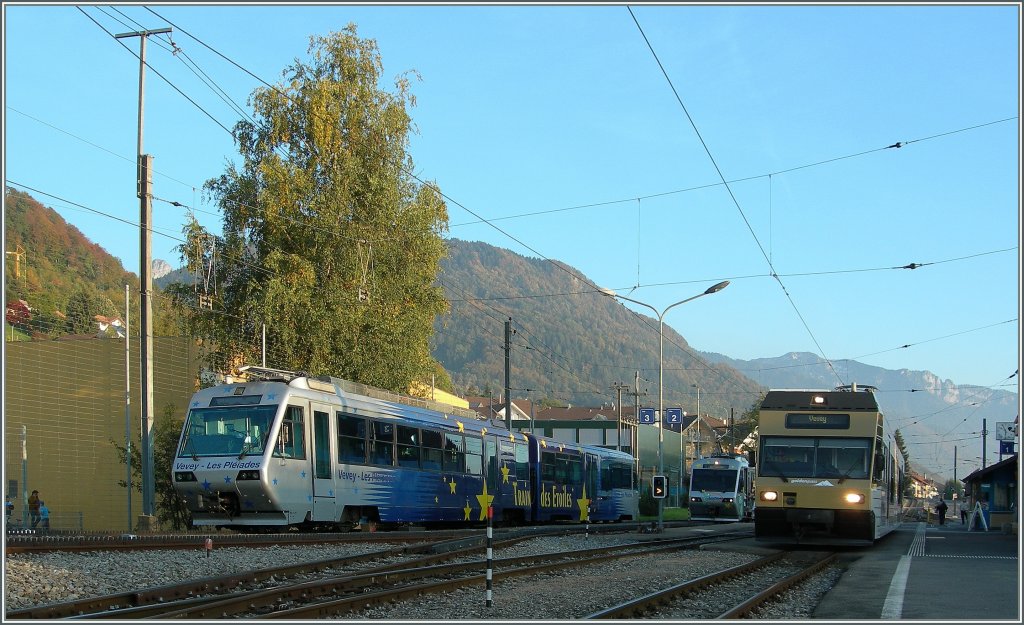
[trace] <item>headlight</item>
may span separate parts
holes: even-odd
[[[192,471],[181,471],[179,472],[175,472],[175,481],[180,482],[194,482],[198,480]]]
[[[761,499],[765,501],[776,501],[778,498],[778,493],[775,491],[763,491],[761,494]]]
[[[239,471],[236,477],[236,481],[255,480],[260,480],[260,475],[258,470],[242,470],[244,471]]]
[[[728,498],[723,498],[723,502],[726,503],[732,503],[734,499],[726,497]]]
[[[858,493],[847,493],[845,496],[845,502],[853,504],[859,504],[864,503],[865,499],[865,495]]]
[[[702,499],[703,498],[694,496],[690,498],[691,502],[702,502]]]

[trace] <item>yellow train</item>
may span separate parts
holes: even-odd
[[[873,387],[853,384],[830,391],[804,390],[770,390],[760,405],[756,487],[757,501],[754,516],[755,539],[762,542],[841,545],[868,545],[897,528],[901,521],[905,463],[891,427],[879,409]]]

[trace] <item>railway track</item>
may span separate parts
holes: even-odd
[[[120,619],[171,618],[216,618],[253,616],[263,618],[311,618],[331,614],[346,614],[380,602],[388,602],[432,592],[443,592],[459,586],[483,583],[484,562],[479,559],[480,545],[472,541],[445,541],[438,543],[403,547],[356,557],[194,581],[188,583],[7,613],[7,618],[109,618]],[[707,542],[709,537],[655,540],[567,553],[563,552],[503,559],[495,562],[495,569],[502,571],[495,579],[507,576],[535,574],[629,555],[683,549]],[[522,536],[494,542],[496,548],[509,546],[532,536]],[[723,541],[733,536],[711,538]]]
[[[809,559],[782,552],[777,552],[748,563],[727,569],[654,592],[589,615],[586,619],[618,619],[633,618],[654,619],[699,618],[732,619],[748,618],[762,605],[778,597],[783,593],[836,561],[837,553],[816,554]],[[718,586],[720,597],[724,593],[731,601],[738,597],[749,597],[735,604],[724,603],[728,608],[717,614],[696,615],[690,606],[681,605],[681,600]],[[706,611],[709,606],[723,606],[723,601],[711,601],[703,600],[700,609]],[[765,570],[773,567],[777,570],[765,575]]]
[[[466,529],[402,529],[386,531],[357,532],[269,533],[237,533],[135,534],[52,532],[48,534],[32,533],[8,533],[5,539],[5,553],[10,554],[61,551],[67,552],[84,551],[127,551],[139,549],[153,549],[184,550],[202,548],[208,538],[215,547],[265,547],[277,545],[302,545],[332,543],[399,542],[414,543],[477,536],[483,532],[479,527]],[[525,533],[544,534],[552,532],[573,533],[612,533],[634,531],[637,523],[593,524],[589,526],[574,524],[495,529],[495,534],[519,535]]]

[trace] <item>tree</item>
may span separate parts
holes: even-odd
[[[169,404],[164,407],[162,415],[155,420],[153,431],[153,447],[155,514],[158,523],[163,527],[177,530],[186,529],[191,526],[191,516],[184,502],[173,487],[172,478],[172,469],[184,420],[178,413],[175,404]],[[124,480],[118,482],[121,487],[130,488],[142,495],[142,465],[140,444],[136,443],[131,448],[131,485]],[[121,464],[125,464],[127,460],[127,449],[116,441],[111,440]]]
[[[94,307],[95,306],[93,298],[85,289],[80,289],[71,296],[67,306],[65,323],[67,332],[73,334],[83,334],[92,332],[95,327],[93,323]]]
[[[251,97],[256,122],[240,121],[233,129],[243,162],[228,165],[225,174],[208,181],[203,189],[218,201],[224,216],[224,237],[213,240],[196,222],[187,226],[181,254],[191,270],[199,268],[214,248],[222,281],[210,311],[201,307],[194,289],[178,287],[174,299],[188,317],[189,330],[215,343],[210,365],[222,371],[237,363],[259,361],[265,325],[269,366],[338,376],[397,391],[405,391],[414,378],[428,379],[436,367],[428,348],[435,318],[448,309],[442,289],[434,284],[446,249],[441,235],[447,230],[447,208],[437,187],[413,177],[413,163],[407,152],[412,121],[406,108],[415,104],[407,75],[398,76],[391,94],[378,88],[382,64],[375,41],[358,38],[354,24],[340,32],[310,39],[311,61],[286,68],[281,86],[257,89]]]
[[[27,327],[32,318],[31,308],[22,300],[16,300],[14,301],[8,301],[6,307],[5,316],[7,323],[13,326],[23,327]]]

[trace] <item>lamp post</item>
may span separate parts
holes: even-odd
[[[696,384],[692,384],[691,386],[697,389],[697,404],[696,427],[697,428],[696,435],[695,455],[695,459],[700,459],[700,447],[702,440],[701,432],[700,407],[700,387]]]
[[[673,303],[660,312],[653,306],[616,293],[610,289],[604,288],[600,289],[601,293],[607,296],[632,302],[650,309],[658,316],[659,326],[659,397],[658,416],[659,422],[658,467],[659,475],[664,475],[663,454],[663,443],[664,437],[663,433],[664,405],[663,381],[664,361],[664,341],[663,320],[665,315],[670,309],[703,296],[715,293],[723,289],[729,285],[729,281],[723,281],[712,286],[702,293],[692,297]],[[658,499],[658,530],[663,531],[663,499]]]

